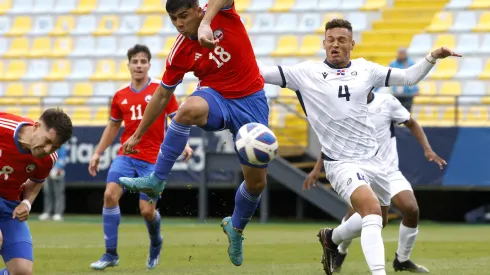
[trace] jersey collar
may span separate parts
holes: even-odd
[[[150,76],[147,83],[144,87],[140,88],[142,89],[137,90],[132,87],[132,83],[130,81],[130,90],[135,93],[138,93],[142,91],[148,87],[148,86],[151,82],[152,80]]]
[[[327,59],[325,59],[324,62],[326,65],[333,69],[342,69],[349,68],[351,65],[351,61],[349,61],[348,65],[345,67],[339,68],[332,64],[327,61]]]
[[[23,122],[19,124],[15,130],[13,138],[14,138],[14,141],[19,152],[23,154],[29,154],[30,152],[30,150],[27,150],[23,149],[19,141],[18,140],[18,136],[19,130],[20,130],[22,126],[27,125],[31,125],[31,124],[27,122]]]

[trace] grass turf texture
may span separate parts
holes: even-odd
[[[246,228],[244,245],[245,261],[241,267],[235,267],[229,262],[226,250],[228,242],[219,225],[219,220],[212,220],[202,224],[183,219],[164,219],[162,229],[164,236],[164,247],[159,266],[151,272],[161,274],[184,274],[188,275],[201,274],[250,274],[307,275],[324,274],[320,263],[321,249],[316,233],[324,224],[312,223],[274,223],[264,224],[252,223]],[[34,241],[35,269],[33,274],[92,274],[97,272],[90,269],[89,265],[100,257],[104,251],[104,245],[101,218],[84,216],[67,217],[63,223],[37,221],[34,215],[29,222]],[[490,241],[490,226],[446,225],[423,223],[412,256],[414,261],[429,268],[432,274],[484,274],[486,270],[490,270],[490,254],[488,248]],[[149,240],[146,228],[141,218],[123,217],[119,232],[118,250],[120,257],[120,266],[113,268],[107,268],[103,274],[141,274],[146,271],[145,265],[147,257]],[[370,274],[361,251],[359,240],[355,240],[351,246],[341,274]],[[398,236],[398,222],[391,222],[383,232],[386,252],[386,263],[388,274],[395,274],[391,266],[397,246]]]

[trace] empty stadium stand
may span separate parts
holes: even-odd
[[[424,125],[488,125],[490,81],[490,1],[484,0],[307,0],[237,0],[236,6],[249,33],[258,59],[267,64],[292,64],[309,59],[324,59],[322,46],[324,23],[332,18],[341,17],[349,20],[353,23],[357,44],[352,57],[361,57],[386,65],[395,57],[397,47],[407,47],[412,58],[421,59],[429,50],[446,44],[466,56],[461,59],[442,60],[421,85],[420,95],[416,98],[413,114]],[[5,0],[0,2],[0,73],[0,109],[28,116],[37,116],[42,108],[56,105],[67,109],[76,124],[105,125],[108,117],[108,105],[112,94],[128,80],[126,49],[138,42],[147,44],[154,54],[150,73],[153,78],[161,78],[166,58],[175,39],[176,32],[165,13],[164,0]],[[278,135],[281,146],[307,147],[307,124],[294,92],[267,85],[267,93],[271,103],[271,126]],[[182,99],[193,91],[198,79],[189,73],[175,92]]]

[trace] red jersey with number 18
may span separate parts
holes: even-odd
[[[0,197],[12,201],[19,201],[21,192],[22,192],[24,183],[29,179],[35,182],[41,183],[45,181],[57,160],[58,156],[56,152],[42,158],[37,158],[33,156],[29,150],[22,148],[18,140],[18,133],[22,126],[35,124],[30,119],[7,113],[0,112]]]
[[[111,108],[111,120],[116,122],[123,121],[125,127],[121,137],[121,144],[127,141],[128,138],[132,136],[138,127],[143,117],[144,112],[151,98],[159,84],[149,79],[148,85],[139,91],[133,89],[130,84],[117,91],[113,98]],[[178,111],[178,102],[174,94],[170,100],[164,111],[153,123],[142,137],[140,142],[135,148],[139,153],[129,155],[130,157],[152,163],[156,163],[157,158],[160,148],[160,146],[163,141],[166,129],[167,117]],[[122,146],[117,154],[123,155]]]
[[[233,3],[232,6],[222,8],[212,20],[211,25],[215,39],[220,39],[218,44],[213,50],[202,47],[197,40],[179,34],[166,60],[166,70],[163,75],[161,85],[168,89],[174,88],[181,83],[185,73],[192,71],[199,80],[199,87],[209,87],[217,91],[225,98],[241,98],[260,91],[264,88],[264,81],[260,73],[249,37]]]

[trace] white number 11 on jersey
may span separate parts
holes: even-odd
[[[136,105],[138,106],[132,105],[130,109],[132,113],[131,121],[132,120],[141,120],[143,117],[142,113],[142,109],[141,104]]]

